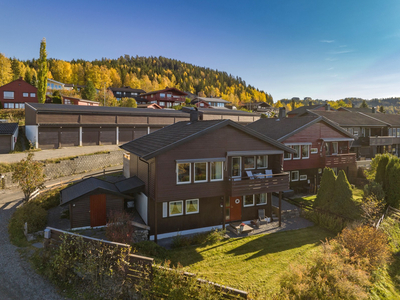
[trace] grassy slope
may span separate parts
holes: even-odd
[[[252,295],[258,297],[264,297],[273,293],[279,289],[279,280],[281,272],[287,269],[290,264],[295,263],[301,263],[307,260],[312,254],[315,249],[320,245],[320,241],[332,235],[330,233],[318,227],[313,227],[304,229],[263,235],[259,235],[243,238],[223,240],[222,242],[210,246],[198,247],[188,247],[170,251],[170,257],[173,264],[179,263],[183,265],[187,271],[196,273],[198,277],[236,288],[251,292]]]

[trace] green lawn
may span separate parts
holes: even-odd
[[[306,196],[298,198],[294,198],[293,200],[299,203],[306,205],[313,205],[316,195],[308,195],[310,196]],[[354,188],[353,191],[353,197],[356,202],[361,202],[364,193],[362,189]]]
[[[327,231],[316,226],[310,228],[241,238],[226,239],[216,244],[208,246],[192,246],[169,251],[168,255],[174,265],[180,263],[186,271],[196,273],[198,277],[250,292],[255,298],[265,298],[279,290],[279,277],[290,265],[306,261],[325,238],[333,236]]]

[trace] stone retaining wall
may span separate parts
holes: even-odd
[[[89,172],[103,169],[108,167],[121,165],[122,167],[123,161],[123,151],[118,150],[102,154],[87,155],[79,156],[73,158],[68,160],[62,160],[56,163],[48,164],[44,165],[44,172],[46,176],[46,180],[56,179],[56,178]],[[12,182],[12,172],[1,174],[5,177],[1,179],[0,188],[8,188],[19,185]]]

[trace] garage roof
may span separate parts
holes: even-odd
[[[0,135],[13,135],[18,129],[18,123],[0,123]]]

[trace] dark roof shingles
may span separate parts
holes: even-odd
[[[0,123],[0,135],[10,135],[14,134],[17,129],[18,131],[18,123]]]

